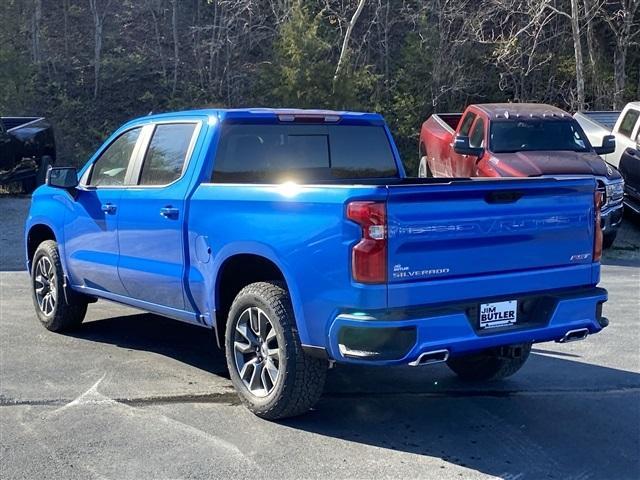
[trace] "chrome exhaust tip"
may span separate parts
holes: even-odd
[[[566,343],[574,341],[584,340],[588,335],[590,331],[586,328],[579,329],[571,330],[566,333],[562,339],[555,341],[558,343]]]
[[[445,362],[449,359],[449,350],[445,349],[423,352],[417,359],[409,363],[410,366],[420,366],[438,363]]]

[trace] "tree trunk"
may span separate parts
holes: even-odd
[[[621,110],[624,106],[624,95],[626,80],[626,66],[627,46],[622,39],[618,39],[614,55],[614,99],[613,106],[614,110]]]
[[[69,4],[69,0],[63,0],[63,25],[64,45],[65,59],[68,60],[69,58],[69,53],[68,30],[68,20]]]
[[[34,10],[32,20],[32,56],[34,64],[40,64],[42,59],[41,56],[41,34],[40,30],[42,15],[42,0],[34,0]]]
[[[595,108],[599,108],[599,103],[602,96],[601,76],[600,75],[597,68],[598,58],[594,29],[593,20],[596,16],[595,14],[593,0],[584,0],[585,15],[587,19],[586,22],[586,37],[590,72],[592,84],[592,94],[595,100]]]
[[[333,80],[334,88],[348,50],[348,46],[351,34],[354,27],[363,9],[366,0],[359,0],[357,8],[347,28],[340,55],[337,65]]]
[[[579,15],[580,15],[578,3],[578,0],[571,0],[571,19],[573,43],[574,43],[576,75],[577,105],[576,104],[577,110],[584,110],[585,103],[584,80],[583,63],[582,50],[580,36]]]
[[[101,56],[103,36],[103,20],[104,16],[100,14],[97,4],[97,0],[89,0],[89,2],[94,22],[94,99],[98,98],[99,88],[99,82],[101,67]]]
[[[157,54],[159,59],[162,73],[163,82],[166,87],[167,81],[167,68],[163,51],[160,32],[157,15],[155,10],[155,6],[150,3],[149,4],[149,11],[151,15],[153,22],[156,43],[157,49]]]
[[[178,0],[173,0],[172,22],[172,26],[174,47],[174,67],[172,87],[172,97],[174,97],[176,92],[177,86],[178,73],[179,63],[179,44],[178,33],[177,18]]]

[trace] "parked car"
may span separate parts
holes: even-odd
[[[640,150],[628,148],[623,153],[619,165],[620,171],[624,178],[625,182],[624,204],[629,210],[637,215],[640,215]]]
[[[602,237],[598,205],[601,196],[593,178],[441,179],[407,178],[389,130],[378,114],[324,111],[259,109],[255,110],[205,110],[149,116],[133,120],[116,131],[80,171],[58,167],[50,170],[46,185],[35,191],[25,229],[26,254],[37,318],[51,332],[79,327],[90,302],[100,297],[210,329],[224,348],[232,382],[243,402],[255,413],[270,420],[304,413],[319,399],[330,362],[370,365],[425,365],[443,361],[462,378],[476,380],[503,378],[516,372],[527,361],[533,342],[581,340],[609,324],[601,312],[608,293],[598,286]]]
[[[604,198],[601,215],[605,249],[613,245],[623,214],[623,179],[617,170],[607,165],[598,155],[614,152],[614,138],[606,137],[602,146],[592,147],[576,120],[560,109],[551,106],[538,104],[471,104],[463,113],[435,114],[423,123],[420,134],[420,160],[418,176],[424,177],[527,177],[544,175],[594,175]]]
[[[44,182],[46,172],[49,166],[55,164],[56,154],[54,137],[52,128],[46,119],[39,117],[0,117],[0,185],[6,185],[12,183],[20,183],[23,191],[28,193]]]
[[[574,116],[590,140],[594,144],[598,144],[604,136],[612,135],[615,137],[616,147],[614,152],[603,154],[602,156],[608,163],[618,167],[623,154],[629,148],[636,150],[640,150],[640,101],[628,103],[621,112],[596,111],[592,112],[578,112]]]

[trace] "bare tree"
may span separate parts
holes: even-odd
[[[167,69],[165,56],[163,50],[160,27],[158,18],[161,6],[157,0],[147,0],[148,13],[150,13],[152,21],[156,47],[157,48],[156,57],[159,59],[163,82],[167,84]]]
[[[493,46],[493,51],[490,59],[500,70],[500,88],[504,89],[510,86],[513,90],[514,101],[530,100],[530,81],[532,74],[541,69],[553,59],[552,43],[558,39],[554,21],[559,12],[550,5],[548,0],[484,0],[478,8],[483,14],[476,16],[472,30],[478,42]]]
[[[640,35],[640,23],[637,17],[640,5],[640,0],[615,0],[607,5],[607,13],[604,18],[615,37],[614,68],[614,96],[613,109],[621,109],[624,105],[624,94],[626,83],[626,61],[629,48],[633,43],[635,38]]]
[[[583,110],[585,106],[585,93],[584,66],[582,52],[580,29],[580,10],[578,0],[571,0],[571,15],[570,15],[574,48],[576,76],[577,106],[576,104],[577,110]]]
[[[599,56],[595,31],[595,21],[600,17],[602,8],[603,0],[583,0],[584,6],[584,18],[586,29],[586,41],[589,65],[589,69],[593,88],[592,92],[595,98],[595,108],[599,108],[600,102],[606,97],[605,88],[603,84],[603,77],[598,67]]]
[[[366,0],[359,0],[356,10],[353,15],[347,27],[340,54],[333,79],[335,89],[335,83],[339,77],[340,71],[343,66],[348,49],[349,41],[354,27],[364,7]]]
[[[41,32],[42,10],[42,0],[34,0],[33,5],[32,23],[31,27],[32,45],[32,57],[34,64],[40,64],[42,60],[41,49]]]
[[[109,10],[111,0],[107,0],[101,12],[99,8],[99,0],[88,0],[94,23],[94,99],[98,97],[99,89],[99,83],[101,68],[101,63],[103,36],[103,29],[105,17]]]
[[[470,0],[434,0],[432,7],[437,22],[436,26],[438,38],[434,56],[431,86],[431,107],[437,107],[445,99],[456,93],[463,92],[470,86],[473,76],[464,71],[460,56],[465,46],[469,44],[473,37],[469,32],[473,30],[464,12],[472,8]],[[429,32],[425,32],[424,37]]]
[[[550,5],[545,6],[558,14],[567,17],[570,21],[571,25],[575,64],[576,78],[576,109],[583,110],[585,106],[585,90],[584,65],[582,51],[580,25],[581,15],[578,0],[570,0],[571,12],[570,14],[560,10]]]
[[[64,49],[65,59],[69,59],[69,53],[68,30],[68,26],[69,4],[69,0],[63,0],[63,27],[64,45]]]
[[[177,22],[178,4],[178,0],[173,0],[172,5],[172,28],[174,48],[174,67],[172,85],[172,97],[174,97],[176,92],[177,86],[178,73],[179,63],[179,49],[178,26]]]

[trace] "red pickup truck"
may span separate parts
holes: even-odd
[[[595,175],[604,198],[601,215],[605,247],[612,245],[622,219],[624,183],[619,172],[598,156],[615,151],[615,137],[604,136],[602,145],[594,148],[578,123],[572,116],[556,107],[540,104],[521,104],[504,103],[471,105],[462,113],[434,114],[421,125],[419,152],[420,159],[418,177],[525,177],[547,175]]]

